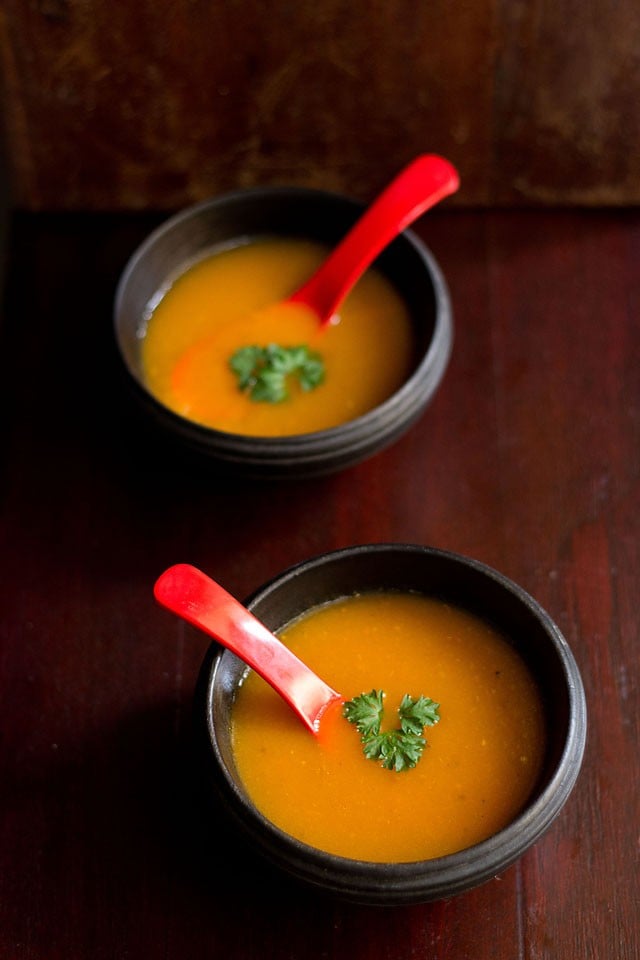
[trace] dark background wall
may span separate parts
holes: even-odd
[[[4,0],[0,21],[0,40],[8,161],[15,206],[31,210],[172,209],[232,187],[281,182],[329,187],[367,198],[417,152],[442,152],[460,168],[463,186],[452,205],[623,205],[640,203],[640,4],[633,0],[239,0]]]

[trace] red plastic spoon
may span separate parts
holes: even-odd
[[[454,167],[445,159],[437,155],[420,155],[401,171],[374,201],[314,274],[286,302],[304,304],[316,314],[322,328],[329,323],[343,300],[362,274],[380,252],[401,232],[428,209],[459,188],[459,176]]]
[[[260,308],[245,317],[231,317],[227,324],[197,340],[182,356],[173,369],[171,387],[175,402],[193,418],[213,422],[228,415],[228,406],[219,394],[210,390],[211,370],[215,368],[221,352],[230,356],[241,346],[274,343],[274,330],[279,331],[275,339],[287,343],[313,342],[329,327],[344,299],[373,260],[393,239],[429,208],[459,188],[459,177],[454,167],[445,159],[436,155],[420,155],[399,173],[366,210],[311,277],[289,297]]]
[[[301,661],[253,615],[216,582],[198,569],[188,564],[178,564],[167,569],[158,579],[154,588],[155,598],[160,604],[211,636],[239,657],[264,678],[289,704],[313,734],[319,733],[321,717],[332,703],[341,702],[344,698],[331,688]]]

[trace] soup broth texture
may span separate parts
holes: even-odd
[[[376,688],[386,691],[383,730],[399,727],[397,709],[404,694],[429,697],[440,703],[440,723],[424,730],[427,746],[414,769],[390,772],[364,756],[358,731],[337,711],[326,715],[318,739],[308,732],[288,706],[256,673],[249,672],[238,692],[232,715],[233,747],[238,770],[251,799],[268,819],[291,835],[315,847],[348,858],[380,862],[404,862],[441,856],[476,844],[506,826],[524,806],[540,773],[545,743],[543,708],[535,682],[519,654],[497,631],[473,615],[432,598],[408,593],[362,594],[316,608],[281,632],[282,640],[347,699]]]
[[[373,269],[366,272],[345,300],[339,312],[339,321],[321,332],[317,318],[303,305],[278,309],[278,303],[293,293],[316,269],[330,251],[310,242],[274,238],[256,241],[213,253],[191,266],[170,285],[150,315],[142,344],[143,375],[148,388],[164,405],[188,419],[226,432],[260,436],[294,435],[333,427],[363,415],[390,397],[406,380],[412,368],[414,344],[408,310],[390,283]],[[276,403],[256,402],[239,389],[237,378],[228,365],[236,349],[255,345],[264,347],[272,343],[287,347],[303,345],[322,355],[326,378],[316,389],[306,392],[290,377],[288,399]]]

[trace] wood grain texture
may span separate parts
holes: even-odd
[[[333,477],[275,487],[226,482],[172,457],[138,432],[121,390],[109,319],[114,287],[125,260],[158,219],[152,216],[21,216],[14,219],[2,329],[2,354],[9,358],[0,387],[3,471],[0,489],[0,956],[17,960],[221,956],[234,960],[403,959],[427,955],[436,960],[573,960],[584,957],[636,960],[640,939],[637,899],[637,843],[640,808],[637,584],[640,564],[640,344],[637,321],[640,304],[640,214],[541,212],[436,212],[419,226],[451,285],[456,324],[454,355],[442,386],[420,421],[394,446],[365,463]],[[553,827],[517,864],[476,890],[445,902],[405,908],[376,909],[339,904],[302,890],[240,848],[204,795],[190,745],[190,699],[207,641],[154,605],[150,588],[157,574],[174,561],[194,562],[242,597],[280,570],[319,551],[382,539],[419,542],[465,553],[501,569],[537,597],[566,634],[584,675],[590,726],[587,755],[576,789]]]
[[[4,79],[8,149],[16,206],[34,210],[174,209],[230,188],[281,182],[326,187],[368,199],[417,152],[444,152],[462,171],[462,189],[451,205],[621,205],[640,202],[640,162],[636,147],[640,137],[640,9],[634,0],[594,0],[590,4],[479,0],[473,4],[400,0],[326,0],[321,4],[250,0],[177,0],[169,6],[145,0],[132,4],[90,0],[6,0],[0,18],[0,62]]]

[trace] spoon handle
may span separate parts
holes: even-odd
[[[293,294],[290,300],[307,304],[317,313],[323,326],[330,321],[342,301],[358,279],[379,253],[400,233],[425,211],[459,188],[459,177],[454,167],[444,158],[432,154],[419,156],[401,171],[373,202],[309,280]]]
[[[268,682],[298,714],[307,727],[314,733],[318,734],[321,717],[328,705],[342,698],[302,662],[273,634],[240,603],[217,583],[195,567],[187,564],[177,564],[167,569],[158,579],[154,587],[155,598],[160,604],[217,640],[246,663]]]

